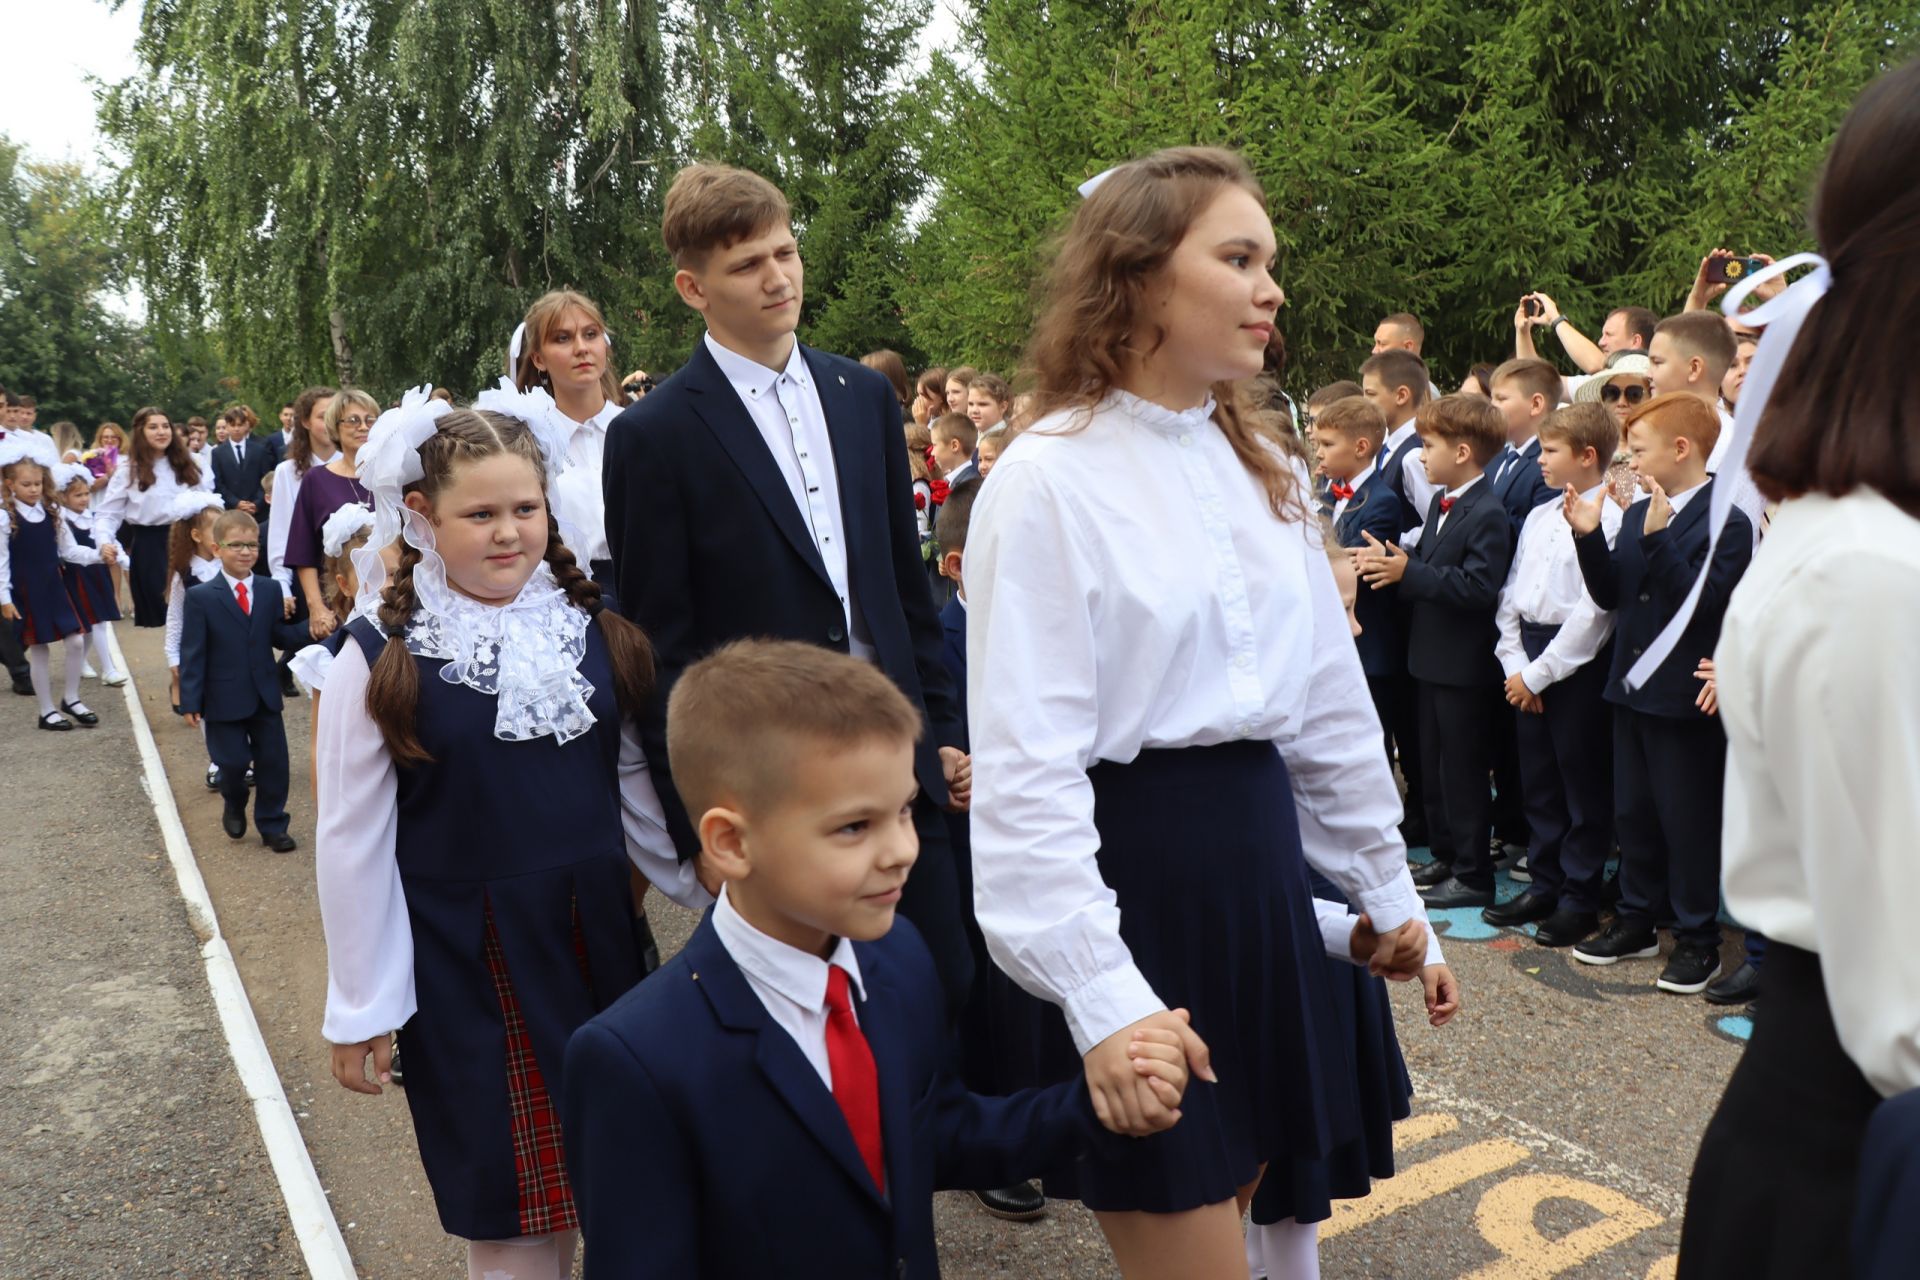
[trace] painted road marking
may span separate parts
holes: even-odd
[[[1528,1148],[1507,1139],[1489,1139],[1397,1171],[1393,1178],[1374,1182],[1371,1193],[1364,1199],[1334,1201],[1330,1218],[1321,1225],[1320,1237],[1324,1241],[1352,1231],[1398,1211],[1441,1196],[1489,1174],[1508,1169],[1527,1160],[1534,1153]]]
[[[1552,1174],[1526,1174],[1500,1182],[1483,1194],[1475,1213],[1475,1222],[1483,1238],[1503,1254],[1499,1260],[1471,1274],[1466,1280],[1548,1280],[1662,1223],[1666,1219],[1616,1191],[1583,1180]],[[1602,1219],[1553,1239],[1546,1238],[1533,1224],[1536,1207],[1551,1199],[1576,1200],[1602,1213]]]

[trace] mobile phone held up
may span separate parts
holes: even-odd
[[[1523,314],[1528,317],[1537,317],[1543,314],[1544,309],[1542,304],[1536,296],[1528,295],[1523,298]]]
[[[1717,257],[1708,259],[1705,278],[1708,283],[1732,285],[1765,268],[1767,264],[1764,259],[1757,257]]]

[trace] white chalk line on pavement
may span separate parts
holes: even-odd
[[[1425,1107],[1470,1113],[1521,1144],[1564,1160],[1592,1179],[1628,1193],[1673,1218],[1684,1213],[1684,1195],[1602,1157],[1585,1146],[1549,1132],[1483,1102],[1468,1098],[1427,1076],[1410,1072],[1416,1102]]]
[[[227,1046],[261,1133],[309,1274],[319,1280],[354,1280],[356,1270],[274,1066],[230,950],[219,928],[216,913],[172,794],[129,664],[110,628],[109,633],[115,661],[129,681],[122,688],[151,803],[200,951]]]

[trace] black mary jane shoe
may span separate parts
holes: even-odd
[[[60,713],[56,712],[40,716],[37,722],[38,729],[57,731],[70,731],[76,727],[73,721]]]
[[[78,703],[62,702],[59,709],[83,726],[90,727],[98,725],[100,720],[98,715],[85,707],[83,702]]]
[[[984,1210],[991,1215],[1006,1221],[1034,1221],[1045,1215],[1046,1198],[1031,1181],[1004,1188],[974,1191],[974,1195]]]

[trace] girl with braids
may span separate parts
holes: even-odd
[[[96,533],[101,542],[118,542],[127,552],[136,627],[161,627],[165,624],[169,522],[164,514],[181,494],[192,490],[212,491],[212,476],[191,458],[184,431],[176,431],[163,411],[152,406],[140,408],[132,417],[130,449],[108,482],[98,506]]]
[[[469,1240],[469,1274],[556,1280],[570,1275],[578,1221],[562,1151],[556,1105],[568,1036],[642,976],[627,893],[629,858],[690,906],[707,898],[676,858],[630,718],[652,683],[651,649],[641,631],[609,609],[560,536],[550,479],[565,462],[565,441],[543,424],[484,410],[456,410],[417,388],[381,417],[360,457],[359,476],[374,498],[375,530],[355,558],[361,613],[349,620],[316,714],[317,876],[330,970],[325,1022],[336,1080],[352,1091],[377,1094],[390,1078],[391,1031],[405,1027],[408,1104],[443,1228]],[[390,579],[379,553],[398,536],[401,551]]]

